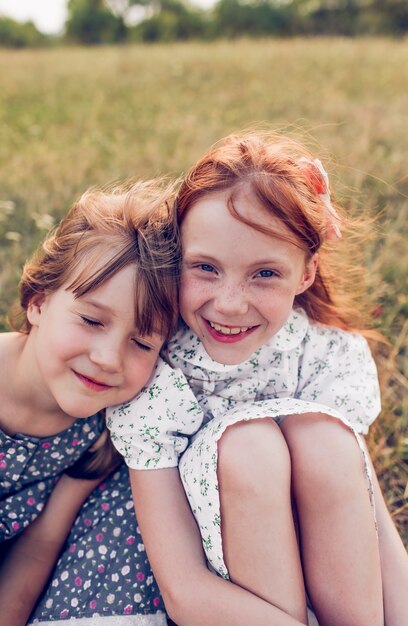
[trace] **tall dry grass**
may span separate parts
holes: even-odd
[[[15,289],[23,261],[46,232],[86,187],[128,177],[150,177],[161,174],[179,175],[213,142],[231,131],[264,121],[281,128],[291,127],[313,140],[320,157],[326,161],[339,200],[352,211],[372,211],[378,215],[376,242],[367,242],[365,261],[368,272],[366,289],[374,293],[377,302],[375,313],[379,328],[391,340],[392,351],[382,356],[384,412],[370,434],[370,445],[386,496],[405,541],[408,546],[407,466],[408,462],[407,340],[408,284],[408,188],[407,165],[408,143],[408,41],[327,39],[304,40],[300,39],[182,44],[84,49],[76,48],[41,51],[0,51],[0,327],[6,328],[6,312],[16,293]]]

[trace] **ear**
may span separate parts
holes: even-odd
[[[40,293],[34,295],[31,299],[28,305],[27,310],[27,319],[31,326],[39,326],[42,311],[42,307],[46,299],[45,293]]]
[[[305,268],[297,289],[296,295],[300,294],[307,290],[314,282],[318,265],[318,253],[315,253],[305,264]]]

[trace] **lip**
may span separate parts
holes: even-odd
[[[74,370],[72,370],[76,377],[83,383],[85,387],[94,391],[98,391],[98,392],[107,390],[112,388],[112,386],[101,382],[94,379],[86,376],[79,373]]]
[[[242,332],[238,334],[234,334],[226,335],[214,329],[206,318],[202,318],[204,322],[207,331],[211,338],[215,340],[220,343],[236,343],[244,340],[251,334],[260,326],[257,325],[253,326],[246,331]],[[223,326],[228,326],[230,325],[223,324]],[[229,327],[234,328],[234,325]]]

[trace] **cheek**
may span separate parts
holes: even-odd
[[[155,355],[149,358],[146,354],[146,358],[140,358],[132,359],[132,363],[126,368],[127,376],[127,386],[129,386],[135,396],[149,380],[151,376],[158,357]]]
[[[51,327],[48,326],[42,330],[42,338],[41,345],[46,346],[51,356],[62,358],[68,358],[77,354],[86,351],[89,343],[88,335],[85,329],[68,325],[61,329],[59,325],[54,325]]]
[[[181,281],[179,300],[180,312],[183,317],[194,311],[201,306],[202,303],[205,302],[207,296],[206,293],[207,291],[205,286],[202,281],[199,281],[193,277],[184,274]]]
[[[280,322],[281,318],[286,314],[279,305],[277,301],[271,302],[265,302],[263,307],[260,310],[262,317],[275,325]]]
[[[273,293],[269,293],[267,297],[258,299],[261,304],[259,308],[260,312],[266,319],[275,320],[280,323],[284,323],[289,315],[293,305],[295,294],[293,289],[288,287],[288,288],[275,289]]]

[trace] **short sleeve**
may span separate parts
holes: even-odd
[[[130,402],[108,408],[106,413],[107,425],[111,433],[112,442],[123,457],[128,466],[135,469],[157,469],[177,466],[179,457],[188,446],[188,437],[198,430],[203,420],[203,412],[196,400],[183,373],[178,369],[172,369],[164,360],[159,359],[155,372],[149,384]]]
[[[296,397],[300,399],[317,402],[333,408],[340,412],[355,429],[359,433],[366,434],[370,425],[378,415],[381,409],[379,384],[376,366],[367,343],[363,337],[357,334],[331,328],[319,327],[315,325],[310,327],[305,340],[305,350],[302,356],[299,369],[299,380]]]

